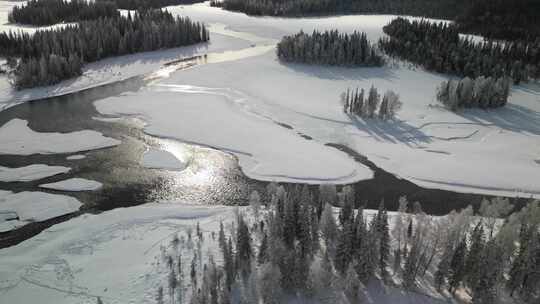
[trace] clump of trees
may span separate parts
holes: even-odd
[[[437,99],[449,108],[453,110],[460,108],[495,108],[505,106],[510,94],[511,80],[506,77],[496,78],[480,76],[480,77],[473,79],[466,77],[460,80],[450,80],[442,82],[439,87],[437,93]]]
[[[102,18],[56,29],[38,31],[32,35],[24,33],[0,33],[0,54],[20,58],[15,73],[15,84],[17,88],[25,88],[44,85],[50,85],[71,77],[81,75],[81,68],[84,63],[96,61],[107,57],[188,45],[208,41],[209,33],[205,26],[186,17],[173,17],[169,12],[158,10],[147,10],[130,14],[126,17]]]
[[[281,186],[271,183],[262,202],[259,195],[252,195],[253,213],[237,213],[234,221],[228,225],[220,224],[218,232],[203,231],[197,223],[195,232],[188,230],[186,236],[172,238],[169,256],[162,248],[162,258],[170,272],[167,281],[169,296],[162,286],[156,292],[156,302],[188,303],[283,303],[291,297],[307,301],[343,301],[349,303],[361,303],[366,295],[364,287],[370,280],[377,279],[395,285],[395,278],[401,279],[402,288],[413,290],[428,280],[439,290],[454,293],[459,289],[467,289],[474,303],[492,303],[504,293],[523,303],[537,303],[540,296],[540,201],[531,201],[520,211],[510,214],[513,208],[507,199],[483,200],[476,217],[471,207],[437,218],[429,216],[422,211],[419,203],[410,204],[405,197],[399,198],[399,210],[391,215],[381,203],[377,211],[365,211],[354,201],[354,188],[346,186],[339,192],[334,185],[320,185],[318,193],[307,186]],[[217,264],[214,254],[222,256]],[[335,208],[330,204],[337,204],[340,208]],[[216,242],[210,246],[204,242]],[[216,246],[219,252],[211,252]]]
[[[511,40],[522,40],[535,41],[540,35],[540,21],[537,17],[540,7],[540,3],[536,0],[420,0],[365,0],[361,1],[345,0],[240,0],[212,0],[211,5],[234,11],[240,11],[252,15],[293,16],[344,14],[360,13],[365,14],[385,14],[408,15],[454,20],[461,32],[480,34],[487,38]]]
[[[379,55],[376,49],[369,41],[365,33],[356,31],[352,34],[340,33],[336,30],[322,32],[314,31],[311,35],[303,32],[302,31],[292,36],[284,36],[277,46],[277,55],[282,61],[315,64],[321,64],[347,66],[381,66],[384,62],[383,58]]]
[[[136,10],[140,9],[157,8],[161,8],[167,6],[179,5],[199,3],[205,0],[96,0],[96,2],[113,2],[121,9]]]
[[[359,90],[351,90],[349,89],[341,95],[342,102],[344,106],[343,111],[348,114],[356,115],[363,118],[378,118],[382,120],[393,119],[395,115],[402,107],[402,103],[396,93],[390,90],[386,91],[381,101],[380,96],[375,87],[371,85],[366,98],[365,95],[365,91],[363,88]]]
[[[390,55],[399,57],[421,65],[428,70],[443,73],[448,73],[475,78],[481,76],[500,78],[504,76],[511,77],[516,84],[531,78],[538,78],[540,74],[540,40],[533,42],[520,41],[501,43],[490,41],[476,43],[469,39],[461,38],[456,25],[445,23],[435,23],[424,20],[412,22],[403,18],[396,18],[382,29],[389,37],[380,39],[379,44],[380,48]]]
[[[20,6],[14,6],[8,16],[9,22],[14,23],[28,24],[41,26],[46,25],[50,25],[62,22],[73,22],[83,20],[92,20],[100,18],[120,16],[116,5],[110,1],[100,1],[72,0],[68,1],[64,0],[31,0]]]
[[[525,40],[532,41],[537,40],[540,35],[540,21],[537,14],[540,10],[540,2],[535,0],[476,0],[470,2],[468,8],[455,19],[460,31],[482,35],[487,38],[512,40]]]

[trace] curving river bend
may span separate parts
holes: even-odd
[[[135,91],[176,71],[200,65],[236,60],[265,53],[275,48],[273,43],[267,43],[236,51],[229,51],[179,59],[166,64],[158,72],[57,97],[48,98],[22,104],[0,112],[0,126],[15,118],[27,120],[31,129],[38,132],[70,132],[88,129],[100,132],[104,135],[121,140],[121,144],[111,148],[87,151],[84,160],[70,161],[65,158],[71,154],[32,155],[28,156],[0,155],[0,166],[18,167],[39,163],[64,166],[73,168],[69,173],[30,182],[0,182],[0,189],[14,191],[43,191],[74,196],[84,204],[80,212],[25,226],[16,230],[0,234],[0,248],[14,245],[35,235],[47,227],[85,212],[96,212],[161,200],[169,200],[210,204],[244,204],[253,189],[263,193],[267,183],[250,179],[243,174],[234,156],[218,150],[150,136],[142,132],[143,126],[135,120],[95,119],[103,116],[98,113],[93,105],[94,101],[130,91]],[[485,196],[422,188],[382,170],[363,156],[344,146],[328,144],[345,152],[374,171],[374,179],[354,183],[357,202],[375,209],[383,199],[387,208],[393,210],[397,208],[397,199],[405,194],[411,202],[420,201],[425,211],[431,214],[444,214],[456,208],[463,208],[469,204],[478,205]],[[145,168],[140,163],[141,156],[149,146],[171,151],[180,151],[188,161],[186,169],[179,171],[172,171]],[[97,191],[68,193],[38,188],[39,184],[60,181],[72,177],[80,177],[100,181],[105,186]],[[299,134],[306,140],[311,140],[309,134]],[[275,122],[286,129],[293,127]],[[515,200],[515,204],[522,204],[525,200]]]

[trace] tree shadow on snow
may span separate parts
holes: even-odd
[[[409,124],[406,122],[398,120],[388,120],[384,121],[376,118],[370,119],[362,119],[355,115],[348,115],[352,124],[360,130],[365,132],[376,140],[392,143],[401,143],[411,147],[421,144],[429,143],[432,141],[431,137],[427,135],[418,128]]]
[[[380,67],[352,67],[340,66],[318,65],[314,65],[291,63],[284,63],[278,60],[279,63],[287,68],[292,70],[295,72],[305,74],[309,76],[327,80],[354,80],[361,81],[369,79],[385,79],[391,81],[397,79],[394,72],[391,68],[386,66]]]
[[[515,104],[508,104],[502,108],[485,110],[481,109],[469,109],[460,112],[456,112],[456,114],[474,123],[482,125],[492,125],[500,128],[506,130],[519,133],[528,132],[536,135],[540,135],[540,112]]]
[[[362,296],[361,303],[372,304],[377,304],[381,303],[386,304],[399,304],[404,303],[410,304],[412,303],[419,304],[426,303],[424,304],[453,303],[451,300],[447,299],[437,298],[417,292],[410,292],[401,288],[398,288],[387,286],[381,281],[377,279],[371,279],[363,291]]]

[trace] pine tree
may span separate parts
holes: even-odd
[[[352,265],[350,265],[347,270],[345,274],[345,293],[351,303],[358,303],[360,300],[360,291],[361,283],[359,279],[357,274]]]
[[[264,233],[259,249],[258,258],[257,256],[257,261],[259,264],[263,264],[268,261],[268,238],[266,233]]]
[[[463,278],[466,272],[465,267],[465,256],[467,251],[466,244],[465,240],[462,240],[458,245],[454,253],[450,262],[450,278],[449,282],[450,286],[450,291],[453,292],[456,290]]]
[[[237,233],[236,258],[236,263],[244,278],[248,278],[251,267],[251,259],[252,255],[251,238],[249,233],[249,229],[243,217],[244,216],[239,216],[238,221],[236,235]]]
[[[379,239],[379,266],[381,273],[383,277],[388,273],[386,269],[390,253],[390,240],[388,224],[388,220],[387,213],[382,202],[379,208],[379,213],[377,214],[378,226],[377,232]]]
[[[511,297],[515,291],[521,289],[527,272],[527,263],[529,251],[530,235],[530,230],[526,223],[522,223],[520,227],[519,240],[519,246],[517,255],[514,259],[509,274],[508,287],[510,290]]]
[[[480,272],[479,266],[481,265],[482,252],[484,249],[485,242],[484,237],[484,231],[482,222],[480,221],[475,227],[472,233],[470,243],[470,249],[467,255],[465,264],[466,276],[466,280],[468,285],[472,290],[477,284],[479,279],[478,276]]]
[[[332,256],[334,255],[334,247],[336,238],[338,234],[338,230],[333,213],[332,207],[330,204],[326,203],[324,210],[321,216],[320,225],[321,233],[326,245]]]
[[[377,245],[377,235],[375,231],[366,231],[366,235],[359,250],[360,254],[356,262],[355,269],[357,273],[359,278],[362,282],[366,283],[373,277],[377,263],[376,247]]]
[[[342,228],[339,232],[337,243],[337,247],[335,259],[334,263],[337,271],[343,275],[347,270],[352,259],[353,253],[353,241],[354,237],[352,223],[350,219],[344,224]]]
[[[377,89],[372,85],[369,91],[369,95],[367,101],[367,117],[370,118],[374,118],[375,114],[375,112],[379,104],[380,95],[377,93]]]

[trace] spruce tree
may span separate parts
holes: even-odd
[[[465,258],[467,250],[465,240],[460,241],[454,253],[450,262],[450,273],[449,284],[450,286],[449,291],[454,292],[458,288],[466,272],[465,267]]]

